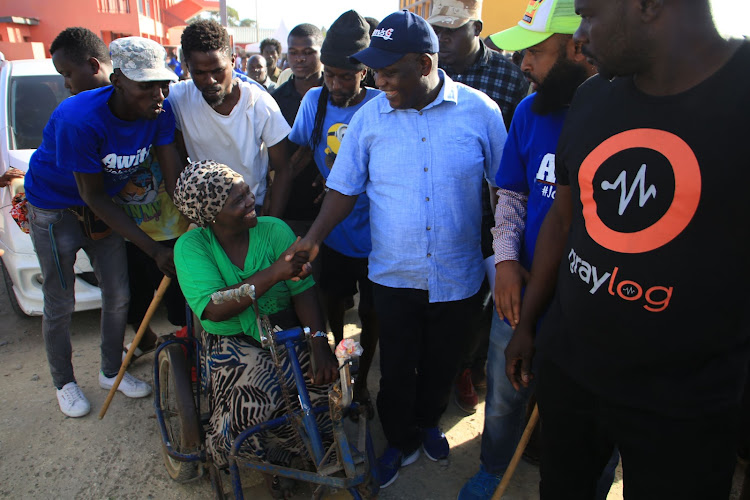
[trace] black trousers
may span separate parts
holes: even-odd
[[[420,430],[437,426],[440,418],[447,406],[453,381],[465,349],[466,337],[466,325],[470,315],[475,313],[478,295],[463,300],[437,303],[429,303],[427,290],[391,288],[376,284],[373,291],[375,309],[380,325],[380,354],[381,376],[377,405],[382,426],[389,445],[409,454],[421,445]]]
[[[679,418],[667,416],[635,408],[618,406],[598,397],[567,376],[557,365],[546,359],[540,362],[537,389],[538,401],[543,427],[540,493],[542,500],[557,499],[584,500],[593,498],[597,481],[615,446],[619,448],[623,462],[624,497],[628,500],[635,499],[726,500],[729,495],[734,470],[739,418],[739,407],[713,412],[708,407],[702,415],[685,415]]]
[[[126,242],[126,248],[128,263],[129,284],[131,297],[128,315],[128,323],[137,331],[160,283],[164,276],[152,258],[131,242]],[[186,326],[186,318],[185,299],[175,277],[166,291],[162,301],[166,308],[169,322],[176,326]],[[177,239],[158,242],[173,249]]]

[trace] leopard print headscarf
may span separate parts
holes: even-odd
[[[177,181],[173,199],[175,205],[181,213],[201,227],[205,227],[214,220],[225,204],[232,187],[242,176],[226,165],[218,163],[212,160],[206,160],[197,162],[193,162],[184,169]]]

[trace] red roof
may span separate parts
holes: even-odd
[[[185,24],[187,20],[204,11],[219,11],[219,0],[182,0],[162,12],[168,14],[164,18],[165,24],[172,26]]]

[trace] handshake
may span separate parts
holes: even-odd
[[[317,257],[319,250],[319,244],[306,237],[305,238],[297,237],[296,241],[285,251],[277,261],[277,265],[283,263],[285,279],[290,279],[293,281],[298,281],[310,275],[312,271],[311,262]]]

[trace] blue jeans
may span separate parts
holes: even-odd
[[[480,460],[486,471],[496,475],[504,475],[524,430],[526,409],[533,384],[528,388],[521,387],[520,391],[515,390],[505,374],[505,350],[513,334],[511,327],[499,318],[496,311],[493,311],[489,349],[487,359],[487,393],[485,405],[485,421],[482,436]],[[615,450],[597,483],[595,499],[602,500],[606,498],[614,477],[616,468],[619,462],[619,452]]]
[[[75,381],[72,363],[72,351],[70,339],[70,326],[75,304],[74,282],[75,278],[74,264],[78,250],[83,249],[89,257],[102,293],[101,332],[101,369],[104,374],[111,376],[119,371],[129,303],[129,291],[126,252],[123,238],[114,232],[99,241],[85,237],[75,214],[66,209],[56,210],[40,209],[29,204],[30,233],[42,272],[44,305],[42,330],[53,383],[58,388]]]
[[[525,387],[516,392],[505,374],[505,349],[513,334],[511,327],[499,318],[496,311],[493,312],[487,360],[487,392],[485,404],[485,419],[482,437],[480,459],[486,471],[491,474],[500,475],[504,474],[517,446],[525,426],[526,408],[531,390]]]

